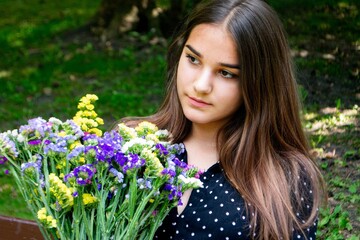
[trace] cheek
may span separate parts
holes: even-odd
[[[242,103],[243,102],[242,97],[242,96],[239,85],[238,84],[234,84],[225,87],[219,90],[219,92],[222,96],[222,98],[227,100],[227,102],[230,106],[230,108],[234,108],[238,109]]]
[[[178,88],[184,85],[185,85],[190,82],[190,77],[191,75],[190,70],[183,58],[181,58],[179,62],[178,68],[177,71],[177,82]]]

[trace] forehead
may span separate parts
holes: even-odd
[[[212,24],[200,24],[195,27],[191,32],[187,40],[186,44],[190,45],[199,52],[205,57],[215,57],[220,61],[224,60],[225,62],[238,63],[237,50],[236,45],[231,35],[224,25]]]

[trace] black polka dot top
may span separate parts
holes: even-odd
[[[167,240],[165,239],[183,240],[194,239],[198,240],[207,239],[223,240],[238,239],[250,239],[251,226],[249,217],[246,213],[245,204],[244,200],[241,196],[230,184],[226,179],[219,163],[216,163],[200,176],[204,187],[192,191],[187,205],[181,214],[178,214],[176,206],[172,209],[155,234],[154,239]],[[310,228],[304,230],[306,236],[295,231],[293,233],[293,239],[315,239],[316,223]],[[178,158],[186,162],[186,150],[183,155]]]

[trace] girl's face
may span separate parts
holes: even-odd
[[[227,122],[230,117],[234,114],[241,104],[241,96],[239,84],[240,65],[235,44],[230,35],[222,25],[206,24],[200,24],[193,29],[186,43],[181,55],[178,67],[177,76],[177,84],[178,94],[183,111],[187,119],[196,124],[205,124],[212,127],[218,128]]]

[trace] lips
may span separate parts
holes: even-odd
[[[210,106],[211,104],[207,102],[201,100],[193,97],[188,97],[190,105],[192,105],[196,107],[203,107]]]

